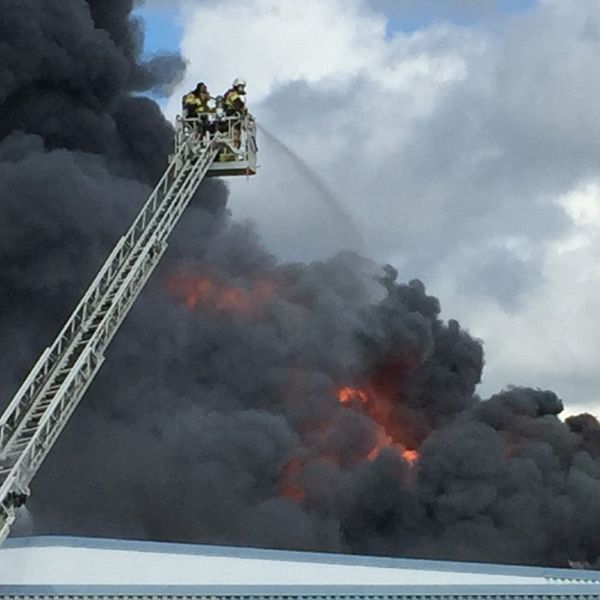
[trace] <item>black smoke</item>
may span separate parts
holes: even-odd
[[[439,304],[418,280],[400,284],[397,271],[347,252],[312,264],[280,264],[263,248],[250,227],[233,222],[225,209],[226,188],[216,181],[204,184],[174,236],[172,248],[110,348],[106,363],[33,484],[31,503],[36,532],[126,537],[558,565],[595,559],[600,553],[600,425],[590,414],[560,421],[561,401],[551,392],[514,387],[483,402],[475,393],[483,368],[483,347],[454,321],[442,321]],[[128,0],[0,0],[0,312],[1,388],[7,401],[43,347],[48,345],[119,235],[124,231],[165,164],[173,133],[156,104],[138,93],[163,88],[173,81],[182,62],[175,56],[140,62],[142,31]],[[368,402],[356,392],[344,403],[337,397],[341,388],[362,390]],[[419,451],[419,459],[412,464],[398,450]]]

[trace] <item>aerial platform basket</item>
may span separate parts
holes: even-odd
[[[180,148],[192,138],[199,153],[210,144],[216,142],[219,149],[217,156],[206,172],[206,177],[241,176],[247,176],[255,175],[258,167],[257,162],[256,124],[252,116],[248,114],[240,117],[234,116],[218,118],[212,113],[206,113],[194,118],[177,118],[175,142],[175,156],[177,156]]]

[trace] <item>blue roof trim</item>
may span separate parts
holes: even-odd
[[[212,586],[168,585],[164,586],[148,585],[122,585],[118,586],[102,585],[22,586],[0,586],[0,595],[85,595],[122,596],[152,595],[195,596],[254,596],[308,596],[315,598],[326,596],[348,596],[356,598],[358,596],[394,596],[398,597],[419,595],[424,596],[500,596],[550,598],[567,598],[600,597],[600,586],[592,585],[559,585],[457,586],[299,586]]]
[[[386,568],[400,568],[418,570],[436,570],[449,572],[535,577],[548,577],[558,579],[581,579],[600,582],[600,571],[493,564],[367,556],[344,554],[307,552],[240,547],[202,545],[145,541],[132,541],[101,538],[91,538],[52,536],[40,536],[27,538],[13,538],[5,541],[2,547],[7,548],[46,547],[61,547],[127,551],[205,556],[213,556],[281,561],[288,561],[334,565],[363,566]]]

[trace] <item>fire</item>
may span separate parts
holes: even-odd
[[[340,404],[347,408],[363,410],[378,424],[376,443],[367,456],[367,460],[375,460],[381,451],[385,448],[389,448],[396,452],[411,468],[419,460],[419,453],[416,449],[408,448],[399,440],[395,439],[387,433],[386,425],[390,417],[390,411],[385,401],[378,396],[373,390],[356,387],[344,386],[335,391]]]
[[[401,452],[402,458],[411,466],[415,464],[419,458],[419,451],[412,449],[406,449]]]
[[[189,310],[200,308],[245,318],[253,318],[261,315],[268,304],[276,294],[279,286],[274,282],[269,280],[260,280],[252,281],[245,287],[236,287],[220,282],[213,278],[206,276],[201,276],[188,272],[181,272],[170,277],[167,282],[166,288],[174,297],[183,302]]]
[[[302,461],[299,459],[292,459],[283,466],[281,477],[281,481],[280,496],[287,498],[295,502],[302,502],[305,496],[304,492],[300,486],[298,481],[303,465]]]
[[[384,428],[381,425],[377,432],[377,438],[376,443],[367,456],[368,460],[372,461],[376,459],[380,452],[385,448],[389,448],[396,453],[411,467],[415,465],[419,458],[419,453],[417,450],[405,448],[401,443],[397,443],[393,438],[386,433]]]
[[[393,420],[393,412],[390,408],[390,403],[380,396],[370,387],[360,387],[346,385],[335,390],[335,396],[340,405],[347,409],[361,412],[371,418],[374,425],[375,439],[371,447],[358,457],[359,462],[375,461],[382,451],[397,455],[410,469],[416,465],[420,457],[418,450],[408,446],[400,439],[402,430]],[[327,436],[333,429],[332,424],[325,421],[307,421],[302,431],[302,436],[311,450],[301,458],[292,458],[281,468],[279,480],[279,496],[296,503],[303,503],[307,497],[303,482],[303,470],[309,465],[317,465],[339,469],[355,464],[356,455],[353,456],[351,463],[347,463],[337,449],[327,444]],[[294,393],[301,393],[302,371],[296,371],[294,384],[300,388]],[[402,471],[408,480],[412,479],[411,471]]]
[[[380,452],[385,448],[390,448],[394,446],[394,442],[392,438],[388,435],[386,433],[383,427],[379,427],[377,431],[377,438],[375,446],[372,448],[367,457],[371,461],[376,459]]]
[[[359,388],[349,387],[344,387],[338,390],[337,395],[339,402],[344,405],[351,405],[352,403],[357,401],[363,404],[367,404],[368,400],[368,396],[364,391]]]

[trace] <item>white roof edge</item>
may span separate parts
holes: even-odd
[[[120,596],[210,596],[214,598],[242,596],[248,598],[282,597],[307,597],[312,598],[350,597],[355,600],[361,596],[370,598],[385,597],[389,598],[407,596],[414,600],[415,595],[431,598],[455,596],[459,597],[524,598],[528,600],[535,598],[578,599],[596,597],[600,597],[600,589],[588,584],[548,585],[499,585],[389,586],[367,585],[363,586],[325,585],[299,586],[226,586],[186,585],[145,585],[141,584],[125,585],[0,585],[0,597],[7,595],[48,596]]]
[[[532,566],[526,566],[486,563],[402,558],[288,550],[282,550],[237,546],[197,545],[188,543],[122,540],[102,538],[56,536],[38,536],[34,537],[14,538],[7,539],[0,548],[35,548],[54,547],[128,551],[199,556],[212,556],[259,559],[337,565],[348,565],[419,570],[433,570],[449,572],[538,577],[560,580],[571,580],[600,581],[600,571]]]

